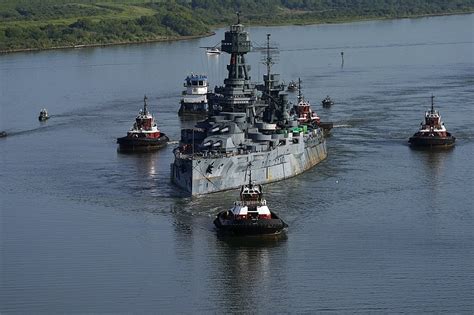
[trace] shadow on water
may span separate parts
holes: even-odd
[[[280,246],[288,240],[288,236],[286,231],[276,235],[247,236],[237,236],[220,233],[220,232],[216,230],[217,239],[224,244],[230,248],[238,248],[242,249],[247,248],[267,248],[276,247]]]
[[[24,135],[30,135],[35,134],[41,132],[53,131],[61,128],[69,124],[67,122],[57,123],[53,125],[47,125],[46,126],[47,122],[41,122],[41,125],[35,128],[31,129],[22,130],[16,131],[6,131],[8,136],[8,137]]]
[[[134,152],[122,151],[117,147],[117,156],[119,160],[125,160],[132,161],[135,166],[135,173],[138,178],[147,179],[154,179],[157,173],[156,166],[157,161],[160,155],[160,151],[150,152]]]
[[[426,184],[430,187],[433,194],[436,195],[439,191],[443,189],[443,179],[446,174],[447,170],[445,165],[448,161],[453,155],[455,150],[455,146],[446,148],[439,148],[431,149],[412,147],[410,145],[410,150],[415,157],[418,158],[421,165],[421,169],[424,175]]]
[[[422,160],[423,164],[428,170],[432,170],[436,173],[437,170],[441,169],[443,164],[445,160],[451,157],[456,147],[456,146],[436,148],[422,148],[410,146],[408,146],[413,154]]]
[[[280,281],[284,281],[285,276],[281,275],[282,278],[275,279],[275,275],[272,271],[275,260],[279,261],[286,258],[287,252],[285,249],[286,242],[286,238],[277,239],[255,238],[242,237],[224,238],[219,237],[218,242],[221,246],[218,247],[219,253],[218,258],[217,267],[214,271],[214,277],[221,280],[222,289],[225,294],[222,299],[219,299],[219,309],[230,311],[240,311],[243,309],[261,310],[261,305],[263,301],[268,302],[266,297],[258,293],[265,288],[278,286]]]

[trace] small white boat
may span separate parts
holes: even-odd
[[[207,48],[206,50],[206,54],[211,55],[217,55],[221,54],[221,50],[220,52],[219,48],[215,47],[210,47],[212,48]]]
[[[40,111],[39,118],[38,116],[39,121],[44,121],[50,118],[49,117],[47,110],[44,108]]]

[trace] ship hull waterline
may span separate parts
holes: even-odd
[[[296,176],[308,170],[327,158],[326,142],[322,141],[311,145],[301,143],[280,147],[270,151],[227,156],[190,158],[181,158],[177,156],[171,166],[171,181],[178,186],[186,193],[193,196],[223,191],[238,188],[248,182],[248,166],[251,162],[252,180],[257,184],[267,184]]]
[[[127,137],[117,138],[117,142],[119,145],[119,152],[146,152],[155,151],[160,149],[167,145],[169,139],[166,135],[162,134],[162,136],[156,139],[136,138],[131,137]]]
[[[219,213],[215,219],[214,223],[219,232],[228,234],[237,235],[257,236],[258,235],[277,235],[283,232],[288,226],[285,222],[272,213],[272,219],[248,220],[225,220],[223,217],[227,211],[222,211],[224,212]]]
[[[421,148],[450,148],[454,146],[455,142],[455,137],[452,136],[448,137],[424,137],[414,136],[409,139],[409,142],[411,146]]]

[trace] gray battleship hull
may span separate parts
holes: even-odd
[[[300,174],[327,158],[326,143],[324,137],[312,137],[298,143],[290,143],[265,152],[255,152],[244,154],[238,154],[226,156],[214,156],[210,154],[206,156],[187,155],[175,151],[175,161],[171,165],[171,174],[173,182],[191,195],[198,195],[238,188],[248,182],[248,173],[249,163],[251,163],[252,180],[257,184],[264,184],[282,180]]]

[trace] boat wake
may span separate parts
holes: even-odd
[[[35,128],[31,129],[15,131],[11,131],[5,130],[6,134],[7,132],[8,137],[23,135],[27,134],[31,134],[39,132],[44,132],[56,129],[68,124],[64,123],[61,123],[61,124],[50,125],[44,126],[39,126]]]
[[[334,127],[332,128],[348,128],[352,127],[351,125],[347,124],[336,124],[332,126]]]

